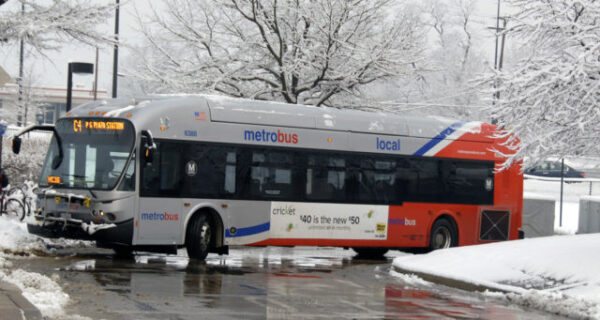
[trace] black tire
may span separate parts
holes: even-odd
[[[205,259],[211,248],[213,242],[212,235],[212,225],[209,217],[205,214],[199,214],[194,216],[190,222],[186,232],[186,239],[185,243],[189,259],[203,260]]]
[[[16,217],[21,221],[24,219],[25,215],[25,208],[23,204],[20,200],[13,198],[9,199],[7,199],[4,204],[4,213],[5,213],[10,217]]]
[[[383,248],[361,247],[353,247],[352,249],[357,253],[356,257],[360,258],[371,259],[383,259],[385,254],[388,252],[388,248]]]
[[[30,216],[32,211],[31,208],[31,198],[27,197],[25,197],[23,201],[23,203],[25,210],[25,214],[26,216]]]
[[[458,236],[457,231],[453,224],[446,219],[437,219],[433,225],[431,231],[429,248],[431,251],[441,249],[452,247],[456,247],[458,244]]]
[[[112,248],[115,253],[115,257],[118,258],[123,258],[125,259],[133,257],[133,248],[129,246],[115,246]]]

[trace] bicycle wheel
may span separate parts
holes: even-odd
[[[6,214],[10,217],[16,217],[21,221],[24,219],[25,215],[25,208],[23,204],[20,200],[13,198],[11,198],[6,200],[4,210]]]
[[[25,212],[25,216],[29,216],[31,214],[32,210],[32,206],[31,201],[32,203],[31,197],[25,197],[22,201],[22,202],[24,206]]]
[[[7,196],[10,198],[14,198],[21,199],[25,197],[26,193],[25,193],[23,188],[19,186],[13,186],[11,185],[9,189],[7,191]]]

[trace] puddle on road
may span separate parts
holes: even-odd
[[[483,296],[437,286],[423,287],[403,283],[389,274],[391,260],[375,261],[354,259],[354,252],[330,248],[246,248],[232,251],[226,256],[209,255],[205,262],[189,261],[183,252],[178,255],[137,255],[130,259],[117,259],[109,254],[89,254],[56,258],[55,270],[65,282],[87,282],[89,286],[69,286],[80,302],[90,301],[99,307],[95,310],[88,310],[76,305],[71,306],[74,313],[94,318],[121,319],[123,314],[140,313],[142,318],[158,318],[197,319],[200,313],[206,318],[239,319],[241,314],[246,319],[345,318],[426,319],[499,319],[561,318],[509,306],[501,302],[487,299]],[[106,292],[99,302],[98,291]]]

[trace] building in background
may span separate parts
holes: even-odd
[[[24,121],[27,124],[54,124],[56,120],[66,113],[66,102],[67,88],[25,86],[22,101],[23,107],[19,108],[18,95],[18,86],[12,79],[11,82],[0,83],[0,117],[10,124],[23,125]],[[81,88],[75,86],[72,91],[72,103],[73,107],[86,102],[94,100],[94,90]],[[96,96],[96,100],[109,99],[110,97],[106,90],[98,90]]]

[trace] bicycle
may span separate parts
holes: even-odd
[[[2,191],[0,199],[0,216],[5,214],[10,217],[15,217],[19,219],[19,222],[23,220],[25,216],[25,207],[23,203],[19,199],[8,196],[8,191]]]
[[[11,186],[9,190],[7,190],[8,198],[15,198],[21,201],[25,210],[25,216],[30,216],[35,209],[35,195],[38,189],[37,185],[28,181],[20,186]]]

